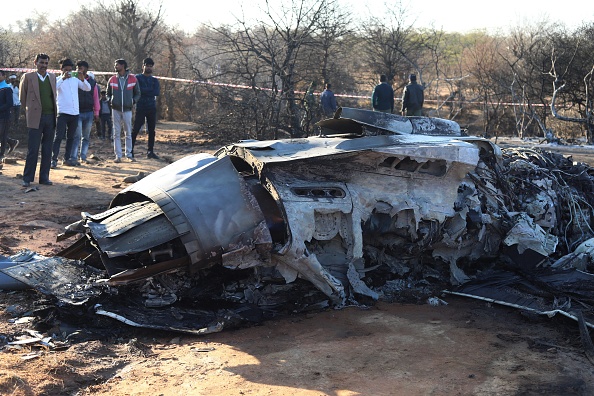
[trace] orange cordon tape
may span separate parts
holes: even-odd
[[[154,76],[160,80],[188,83],[193,84],[208,85],[241,89],[254,89],[253,87],[245,85],[213,82],[202,80],[196,80],[168,77]],[[340,97],[362,99],[370,99],[371,96],[341,94],[335,94],[336,97]],[[29,72],[36,71],[36,69],[26,68],[3,68],[2,70],[14,72]],[[108,72],[94,71],[88,70],[95,75],[113,75],[113,72]],[[521,106],[521,103],[499,103],[500,105],[513,106]],[[427,103],[442,103],[443,101],[429,99],[424,101]],[[256,87],[256,89],[263,91],[273,91],[273,88],[266,88]],[[532,106],[538,107],[549,106],[544,104],[532,104]],[[60,73],[60,70],[47,70],[53,73]],[[298,94],[304,94],[307,92],[301,91],[294,91]],[[314,95],[320,95],[320,93],[314,93]],[[394,98],[397,100],[401,100],[401,98]],[[460,103],[465,101],[459,101]]]

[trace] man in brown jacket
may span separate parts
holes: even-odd
[[[25,106],[26,122],[28,130],[28,150],[23,175],[22,186],[27,187],[34,181],[40,147],[41,145],[41,160],[39,176],[39,184],[52,185],[49,177],[53,143],[56,123],[56,75],[46,72],[50,57],[46,54],[41,53],[36,55],[35,62],[38,71],[24,74],[20,83],[20,103]]]

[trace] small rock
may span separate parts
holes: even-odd
[[[136,173],[138,174],[133,176],[128,176],[125,178],[123,180],[124,183],[135,183],[145,177],[145,172],[140,171],[140,172]]]

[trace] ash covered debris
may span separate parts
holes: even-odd
[[[458,125],[452,121],[423,117],[408,117],[342,108],[333,119],[321,120],[319,137],[273,141],[244,141],[221,148],[215,155],[199,154],[186,157],[146,177],[117,194],[107,211],[97,214],[82,213],[82,220],[67,227],[61,238],[77,236],[75,243],[52,259],[31,255],[29,260],[4,257],[0,269],[6,278],[0,287],[31,287],[56,298],[60,306],[91,306],[95,313],[135,326],[203,334],[259,321],[281,314],[351,304],[368,304],[377,299],[420,302],[445,291],[548,314],[560,312],[577,320],[579,311],[587,325],[594,323],[591,272],[594,259],[592,221],[593,169],[557,154],[531,149],[501,149],[485,139],[463,136]],[[75,271],[81,265],[89,272]]]

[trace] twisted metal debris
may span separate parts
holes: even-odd
[[[80,221],[69,226],[59,238],[78,237],[74,244],[50,260],[32,254],[30,260],[14,257],[0,260],[5,285],[31,287],[56,298],[61,306],[94,307],[95,313],[135,326],[203,334],[262,320],[283,313],[367,303],[377,299],[421,302],[444,292],[484,299],[549,315],[558,312],[592,326],[593,293],[590,287],[594,244],[592,227],[593,169],[563,156],[536,149],[519,148],[503,150],[485,139],[463,136],[456,122],[422,117],[403,117],[354,109],[340,109],[334,118],[319,122],[320,136],[294,140],[241,142],[221,148],[214,156],[197,153],[149,175],[116,195],[107,211],[93,215],[84,212]],[[82,281],[80,266],[91,269]]]

